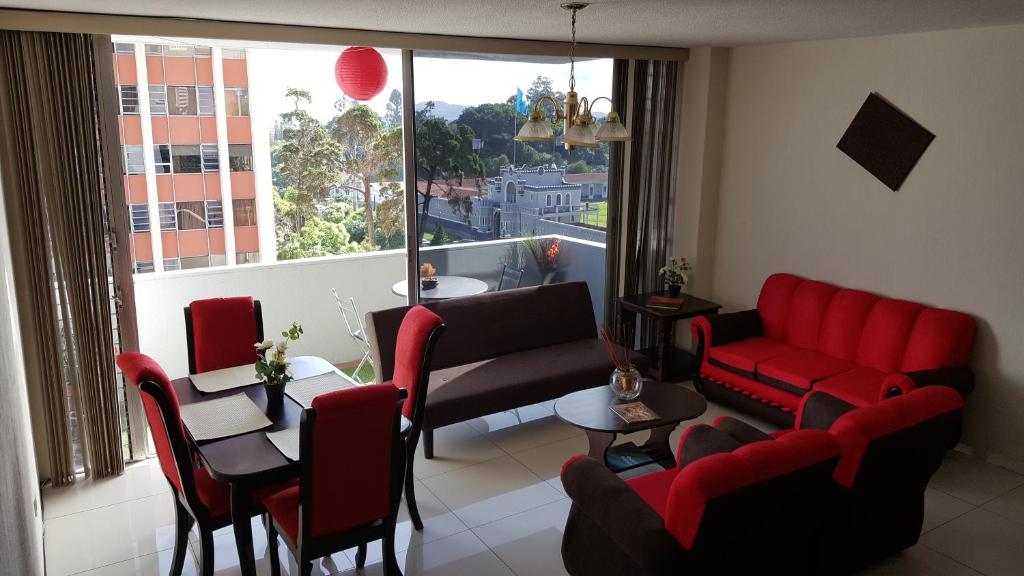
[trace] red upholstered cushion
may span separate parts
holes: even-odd
[[[835,294],[825,313],[819,334],[817,350],[851,362],[855,357],[867,317],[871,310],[878,301],[880,297],[863,291],[842,289]]]
[[[913,302],[891,299],[880,299],[868,315],[860,341],[855,361],[858,365],[877,369],[886,372],[895,372],[899,370],[910,333],[923,306]]]
[[[127,380],[137,386],[146,381],[153,382],[159,387],[169,406],[169,414],[162,413],[156,400],[150,395],[145,393],[141,394],[147,419],[161,468],[164,474],[180,494],[182,487],[167,430],[184,441],[184,433],[180,418],[180,411],[177,396],[169,379],[164,371],[152,358],[138,352],[125,352],[116,357],[116,362]],[[165,416],[167,424],[165,429]]]
[[[883,385],[889,374],[875,369],[858,366],[848,371],[815,383],[813,387],[815,391],[826,392],[846,402],[860,406],[870,405],[878,402],[882,395]]]
[[[842,451],[842,456],[834,474],[835,480],[841,485],[849,488],[855,482],[863,457],[872,442],[884,436],[916,425],[923,421],[963,408],[963,399],[954,389],[943,386],[932,386],[914,390],[910,393],[892,398],[848,412],[842,416],[831,426],[830,431],[838,441]]]
[[[196,490],[199,497],[208,510],[210,515],[215,518],[230,513],[230,485],[226,483],[218,481],[210,477],[206,469],[198,469],[194,474]]]
[[[793,347],[773,339],[758,336],[719,346],[714,346],[707,351],[710,359],[718,363],[750,375],[754,374],[759,363],[763,361],[796,351]]]
[[[701,378],[708,378],[718,382],[727,387],[736,389],[738,393],[754,398],[773,406],[778,407],[793,413],[799,405],[801,397],[773,386],[768,385],[717,367],[710,364],[704,364],[701,369]]]
[[[901,371],[911,371],[949,367],[965,366],[969,361],[976,331],[976,322],[968,315],[958,312],[942,309],[930,308],[922,311],[912,329],[901,366]]]
[[[775,478],[835,457],[839,452],[838,445],[829,433],[815,430],[793,431],[777,439],[748,444],[730,453],[715,454],[696,460],[680,471],[670,486],[665,516],[666,529],[670,531],[685,549],[691,550],[698,534],[709,501],[759,482]]]
[[[813,349],[817,347],[819,332],[824,315],[833,297],[839,289],[835,286],[823,282],[812,280],[805,280],[797,286],[793,293],[787,311],[782,340],[789,344],[800,348]]]
[[[298,523],[300,503],[300,489],[298,485],[294,485],[279,491],[275,492],[264,498],[262,502],[268,513],[276,520],[282,531],[293,545],[297,542],[299,528]]]
[[[763,335],[776,340],[781,340],[784,332],[784,327],[791,298],[795,289],[804,280],[798,276],[784,273],[777,273],[768,277],[764,283],[758,299],[757,308],[762,321]]]
[[[664,518],[666,514],[666,508],[669,492],[673,481],[679,472],[678,467],[637,477],[626,480],[627,484],[653,509]]]
[[[757,379],[770,385],[777,381],[802,390],[810,390],[815,382],[849,370],[855,367],[853,363],[813,350],[798,350],[782,356],[763,361],[757,367]]]
[[[196,373],[200,373],[247,364],[254,364],[257,359],[257,354],[254,346],[258,338],[256,315],[254,302],[251,297],[233,297],[192,301],[190,305],[192,321]]]
[[[395,361],[393,384],[406,390],[408,394],[403,407],[403,415],[412,420],[417,390],[420,384],[426,385],[426,382],[419,382],[426,346],[430,333],[444,322],[438,315],[422,306],[414,306],[406,314],[399,329],[396,342]]]

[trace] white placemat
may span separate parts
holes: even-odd
[[[222,391],[253,384],[257,382],[256,372],[253,363],[239,366],[190,375],[189,377],[193,384],[200,392],[209,393]]]
[[[227,437],[254,431],[270,426],[271,422],[255,403],[244,394],[240,394],[184,405],[180,407],[182,421],[186,425],[194,440],[199,441]]]
[[[288,459],[292,461],[298,461],[300,454],[300,428],[296,427],[272,432],[266,432],[267,439]]]
[[[353,381],[335,372],[329,372],[321,375],[290,381],[286,387],[286,394],[304,408],[310,408],[315,397],[326,393],[356,386]]]

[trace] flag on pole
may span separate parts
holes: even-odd
[[[528,114],[528,109],[521,89],[517,87],[515,109],[517,113],[524,114],[524,115]]]

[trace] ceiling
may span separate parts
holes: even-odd
[[[734,45],[830,38],[882,35],[909,32],[974,27],[1024,22],[1024,0],[591,0],[591,6],[578,15],[578,39],[582,42],[684,47],[707,45]],[[567,40],[569,17],[558,8],[559,0],[132,0],[0,0],[0,6],[65,11],[154,16],[169,16],[264,23],[278,23],[387,31],[541,40]]]

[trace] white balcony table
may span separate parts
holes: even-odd
[[[420,293],[421,300],[442,300],[475,295],[487,292],[489,288],[486,282],[473,278],[460,276],[437,276],[437,287],[427,290],[421,288]],[[392,285],[392,293],[402,297],[408,297],[408,285],[405,279]]]

